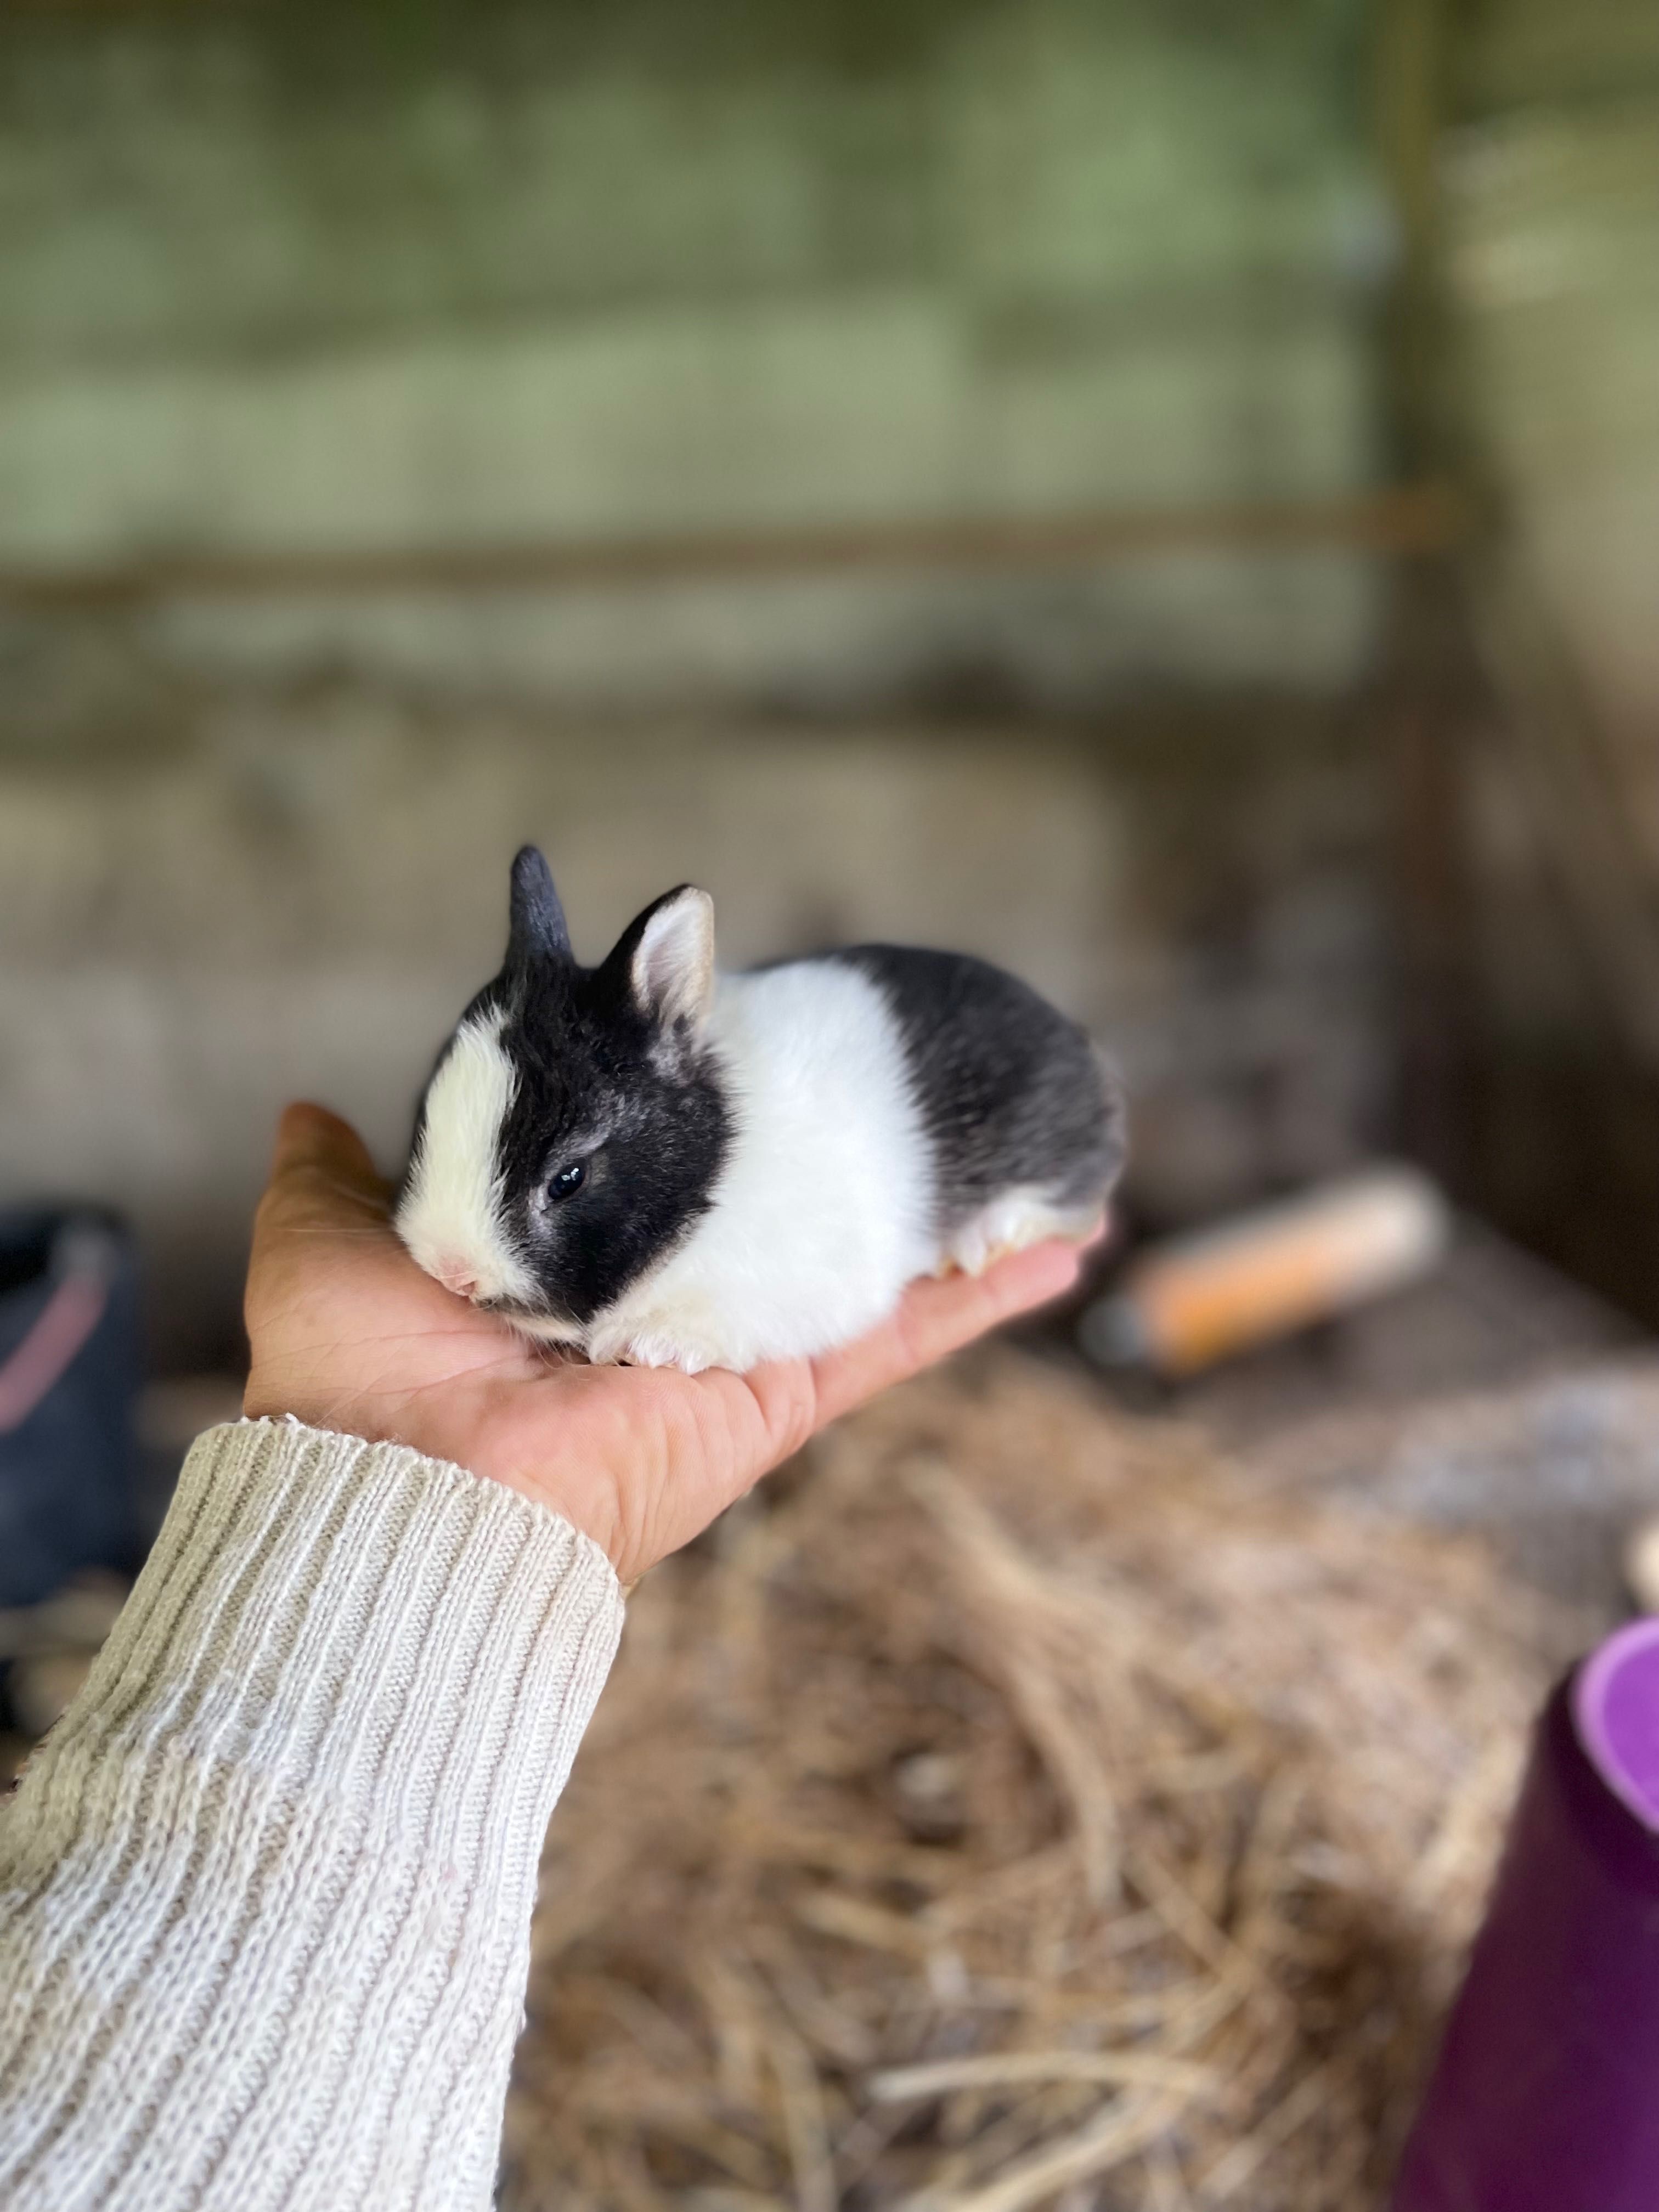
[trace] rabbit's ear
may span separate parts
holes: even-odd
[[[508,961],[568,960],[573,957],[564,913],[545,859],[538,848],[527,844],[518,852],[512,866]]]
[[[631,923],[611,957],[613,961],[625,962],[630,994],[641,1012],[667,1027],[681,1022],[700,1026],[712,1005],[715,975],[714,904],[708,894],[688,884],[665,894]]]

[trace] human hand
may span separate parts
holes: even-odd
[[[280,1123],[271,1178],[256,1217],[245,1309],[252,1357],[244,1407],[249,1417],[293,1415],[311,1426],[406,1445],[501,1483],[557,1511],[602,1546],[624,1583],[686,1542],[827,1422],[1013,1316],[1059,1296],[1075,1282],[1082,1261],[1077,1247],[1048,1243],[1002,1261],[982,1275],[913,1284],[892,1318],[857,1342],[816,1359],[771,1363],[748,1373],[587,1365],[535,1346],[430,1279],[408,1255],[390,1224],[390,1192],[353,1129],[321,1107],[290,1105]]]

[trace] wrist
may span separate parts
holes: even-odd
[[[632,1557],[617,1484],[597,1443],[586,1453],[565,1449],[543,1414],[535,1424],[534,1449],[526,1449],[525,1425],[514,1406],[504,1415],[488,1393],[459,1383],[447,1383],[441,1392],[392,1400],[325,1395],[256,1363],[244,1391],[243,1417],[250,1421],[294,1422],[308,1430],[368,1444],[400,1446],[429,1461],[450,1467],[556,1514],[603,1551],[617,1572],[633,1581],[647,1564]]]

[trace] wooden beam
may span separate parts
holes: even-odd
[[[1347,550],[1400,557],[1443,550],[1462,541],[1469,525],[1462,501],[1448,485],[1425,480],[1332,499],[1223,504],[1189,508],[1118,509],[1025,518],[975,518],[769,531],[736,531],[516,544],[283,552],[179,551],[149,554],[119,562],[55,565],[0,562],[0,600],[41,609],[96,609],[160,599],[568,590],[897,568],[984,571],[1087,567],[1195,552]]]

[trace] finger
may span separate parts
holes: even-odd
[[[272,1182],[292,1172],[314,1169],[340,1178],[384,1188],[365,1144],[352,1126],[329,1109],[313,1103],[301,1101],[287,1104],[280,1117],[275,1141],[271,1170]]]
[[[324,1229],[349,1222],[362,1227],[365,1215],[384,1220],[390,1194],[360,1137],[348,1123],[325,1109],[308,1103],[295,1103],[284,1109],[277,1130],[270,1181],[256,1217],[255,1245],[271,1232]]]
[[[827,1422],[878,1391],[942,1358],[999,1324],[1061,1296],[1075,1284],[1086,1256],[1077,1246],[1052,1239],[1000,1261],[982,1275],[921,1281],[910,1286],[893,1318],[860,1340],[815,1363],[818,1418]]]

